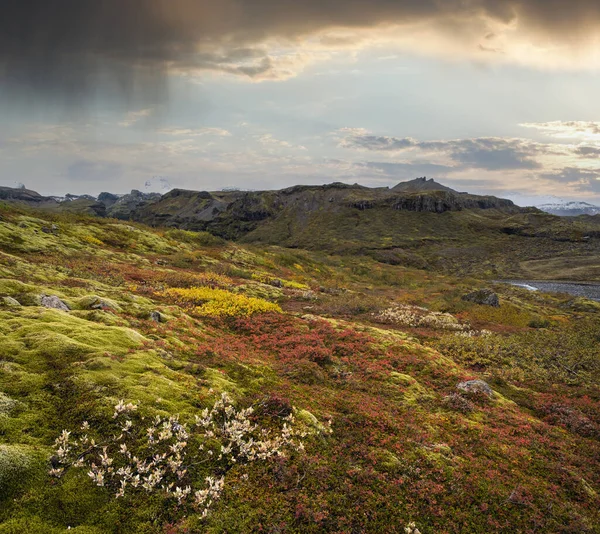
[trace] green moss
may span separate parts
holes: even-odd
[[[34,516],[26,516],[28,517],[15,518],[0,524],[0,534],[64,534],[68,531],[63,528],[59,528],[52,525],[38,517]],[[73,530],[69,530],[68,533],[73,532]]]
[[[281,289],[273,286],[261,283],[248,283],[235,287],[233,291],[241,293],[253,298],[257,298],[267,300],[273,302],[279,302],[284,298],[284,294]]]
[[[307,410],[303,409],[299,409],[295,411],[295,416],[297,420],[303,423],[313,430],[318,432],[323,435],[327,434],[328,430],[312,413]]]
[[[33,478],[41,475],[44,471],[44,463],[46,459],[46,454],[41,450],[22,445],[0,445],[0,501],[14,495]]]
[[[385,472],[393,473],[402,469],[403,463],[398,457],[390,451],[385,449],[380,448],[376,448],[373,450],[376,460],[376,468]]]
[[[239,397],[242,392],[237,384],[225,376],[220,370],[212,368],[207,368],[203,375],[203,379],[205,380],[208,387],[220,392],[227,392]]]
[[[0,279],[0,294],[10,296],[27,293],[39,293],[39,289],[36,285],[26,284],[17,280],[11,279]]]
[[[403,402],[407,404],[415,404],[427,399],[434,399],[435,395],[430,391],[419,383],[415,378],[409,375],[393,371],[390,372],[388,382],[398,387],[402,395]]]

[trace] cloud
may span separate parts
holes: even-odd
[[[119,123],[120,126],[125,127],[130,127],[134,125],[143,119],[149,117],[153,113],[153,109],[149,108],[148,109],[144,109],[136,111],[129,112],[124,120]]]
[[[169,128],[162,128],[157,130],[157,133],[170,136],[178,136],[193,137],[210,135],[220,137],[228,137],[232,135],[228,130],[220,128],[208,127],[198,128],[194,129],[188,128],[176,128],[173,127]]]
[[[571,138],[582,138],[592,140],[600,140],[600,122],[594,121],[550,121],[552,122],[530,123],[523,123],[519,125],[526,128],[539,130],[544,134],[552,137],[568,139]]]
[[[600,168],[591,169],[575,167],[566,167],[559,170],[540,174],[540,177],[551,181],[555,181],[580,191],[595,192],[600,192]]]
[[[420,141],[410,138],[400,138],[359,134],[346,136],[341,141],[340,146],[347,148],[355,148],[372,151],[399,153],[409,151],[417,151],[448,156],[457,166],[491,170],[537,169],[541,166],[533,157],[549,152],[548,147],[524,139],[484,138],[433,141]]]
[[[600,147],[588,146],[580,146],[575,148],[574,152],[582,158],[593,159],[600,157]]]
[[[65,177],[70,181],[93,182],[107,182],[114,181],[120,177],[123,173],[123,168],[120,164],[100,161],[80,160],[69,165],[66,170]]]
[[[594,0],[573,0],[569,2],[549,2],[545,0],[371,0],[220,0],[55,0],[4,0],[0,21],[0,86],[13,97],[24,90],[31,95],[52,95],[68,102],[78,102],[102,88],[141,94],[150,100],[166,96],[165,74],[175,71],[211,70],[254,79],[285,79],[316,58],[327,57],[326,51],[359,48],[386,40],[429,53],[482,59],[501,56],[517,63],[528,61],[537,64],[598,66],[589,62],[594,56],[594,39],[600,25],[600,5]]]
[[[405,162],[401,163],[391,162],[372,162],[356,163],[357,168],[364,168],[390,178],[399,179],[412,179],[418,176],[426,175],[430,177],[442,177],[457,170],[453,167],[424,162]]]

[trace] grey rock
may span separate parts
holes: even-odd
[[[151,320],[157,323],[160,323],[165,322],[165,318],[161,313],[157,311],[153,311],[151,314]]]
[[[495,395],[491,387],[486,382],[482,380],[476,379],[477,380],[472,380],[460,382],[457,386],[458,390],[468,393],[480,393],[485,395],[491,398]]]
[[[55,224],[53,224],[49,227],[45,227],[47,226],[42,227],[41,230],[43,233],[55,235],[59,233],[59,227]]]
[[[498,295],[490,289],[482,289],[467,294],[462,296],[462,300],[475,303],[477,304],[490,306],[495,307],[500,307],[500,303]]]
[[[68,311],[70,310],[69,306],[56,296],[49,296],[43,295],[41,298],[41,306],[52,309],[55,309],[63,311]]]
[[[130,194],[122,195],[114,202],[107,207],[106,213],[108,217],[124,220],[131,220],[133,212],[140,210],[149,205],[159,201],[162,196],[158,193],[144,193],[137,190],[132,190]]]

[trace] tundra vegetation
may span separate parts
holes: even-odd
[[[395,265],[368,255],[342,255],[262,244],[234,244],[201,232],[150,228],[138,224],[0,205],[0,530],[1,534],[260,532],[559,533],[600,533],[600,304],[566,295],[536,293],[479,279],[446,275],[417,266]],[[489,287],[499,295],[499,308],[462,299],[463,295]],[[457,385],[483,379],[492,394]]]

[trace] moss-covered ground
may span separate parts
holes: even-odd
[[[368,256],[342,256],[264,246],[231,244],[202,233],[150,229],[143,226],[66,214],[38,214],[5,205],[0,208],[0,533],[73,533],[316,532],[357,533],[401,532],[413,520],[422,533],[599,533],[600,525],[600,316],[597,304],[563,295],[544,295],[498,284],[501,307],[493,308],[462,301],[461,295],[487,285],[475,279],[454,277],[379,262]],[[234,470],[227,475],[225,492],[208,519],[178,515],[174,504],[158,497],[116,499],[76,470],[60,481],[48,476],[54,440],[63,429],[78,428],[83,420],[102,430],[119,399],[140,404],[146,416],[176,414],[190,419],[225,390],[242,406],[295,405],[299,419],[317,431],[305,441],[306,453],[253,464],[246,479]],[[406,305],[453,315],[464,329],[452,332],[432,321],[426,327],[376,320],[382,310]],[[458,393],[457,383],[477,378],[487,381],[495,392],[493,398]],[[43,296],[56,296],[70,308],[68,312],[41,306]],[[327,420],[332,420],[332,434],[324,431]]]

